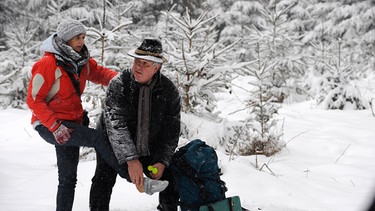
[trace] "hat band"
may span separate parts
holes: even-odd
[[[135,53],[141,55],[155,56],[154,57],[160,58],[165,62],[169,61],[164,57],[161,55],[160,54],[151,52],[138,49],[135,49]]]

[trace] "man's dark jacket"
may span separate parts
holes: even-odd
[[[104,118],[106,131],[113,148],[115,154],[121,165],[130,160],[139,158],[136,148],[136,136],[137,126],[138,104],[139,91],[141,85],[134,78],[130,70],[125,70],[111,81],[108,88],[105,104]],[[178,144],[180,129],[180,97],[177,89],[173,82],[158,71],[152,79],[157,81],[151,93],[150,107],[151,115],[149,127],[149,148],[151,159],[154,163],[159,162],[169,166],[173,154]]]

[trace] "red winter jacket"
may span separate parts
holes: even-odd
[[[52,132],[58,128],[62,121],[67,120],[82,123],[83,113],[83,109],[80,97],[79,97],[69,76],[62,66],[57,66],[54,54],[46,52],[42,58],[37,62],[34,65],[32,69],[32,77],[28,87],[28,93],[26,102],[32,112],[32,117],[31,122],[33,125],[37,121],[47,127]],[[111,70],[97,65],[97,62],[93,59],[91,57],[80,73],[80,90],[83,94],[87,80],[91,81],[98,84],[107,85],[113,77],[117,75],[117,72]]]

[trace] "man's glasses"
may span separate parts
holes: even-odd
[[[148,68],[150,67],[155,63],[141,59],[136,58],[135,60],[134,58],[134,63],[142,68]]]

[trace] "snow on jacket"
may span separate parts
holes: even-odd
[[[135,159],[143,159],[137,153],[136,144],[138,105],[138,100],[141,83],[136,82],[130,70],[126,70],[112,80],[108,88],[105,103],[105,125],[108,136],[115,154],[120,164]],[[146,158],[154,163],[160,162],[167,166],[169,165],[173,154],[178,144],[180,131],[180,97],[177,89],[171,80],[158,72],[153,79],[157,81],[151,93],[150,123],[149,124],[149,146],[150,156]]]
[[[41,45],[41,50],[45,52],[44,56],[38,61],[34,65],[31,71],[32,75],[28,88],[28,93],[26,102],[32,112],[32,116],[31,123],[35,125],[35,123],[40,123],[47,127],[52,132],[57,129],[61,121],[67,120],[82,123],[83,113],[83,109],[80,97],[77,93],[73,84],[66,70],[61,66],[57,65],[55,55],[59,53],[54,48],[52,44],[52,39],[55,34],[53,34]],[[111,79],[118,74],[116,72],[98,65],[94,59],[90,58],[81,71],[79,76],[80,88],[81,94],[84,91],[87,80],[91,81],[98,84],[108,85]]]

